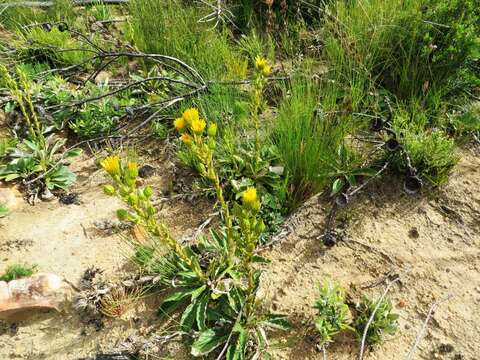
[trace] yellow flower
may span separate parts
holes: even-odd
[[[257,191],[254,187],[250,187],[245,191],[244,191],[242,196],[244,205],[251,207],[253,207],[257,201]]]
[[[263,72],[265,68],[269,67],[268,64],[267,60],[265,58],[258,56],[257,56],[255,60],[255,67],[258,72]]]
[[[187,124],[191,125],[194,121],[198,121],[199,119],[199,113],[198,109],[194,108],[190,108],[186,110],[185,110],[182,115]]]
[[[184,129],[187,124],[186,120],[182,117],[174,120],[174,125],[176,129],[176,130],[181,131]]]
[[[183,134],[182,134],[180,138],[183,143],[187,145],[191,144],[193,140],[191,136],[189,134],[185,133]]]
[[[268,65],[266,65],[263,70],[262,73],[265,76],[263,77],[268,77],[270,75],[271,71],[271,67]]]
[[[195,134],[201,134],[204,130],[206,126],[206,121],[203,119],[195,119],[191,124],[191,128]]]
[[[112,176],[121,174],[120,173],[120,160],[118,156],[110,156],[106,158],[100,163],[106,172]]]

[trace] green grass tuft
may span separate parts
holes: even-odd
[[[28,277],[34,274],[37,270],[37,265],[18,264],[14,264],[7,267],[7,268],[5,272],[1,277],[0,275],[0,281],[4,281],[8,282],[17,279],[25,277]]]

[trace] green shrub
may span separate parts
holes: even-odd
[[[333,337],[341,331],[343,330],[350,329],[348,315],[349,317],[349,311],[348,306],[345,302],[345,294],[343,289],[338,285],[331,282],[326,282],[323,286],[319,288],[319,297],[313,307],[318,311],[315,321],[315,325],[320,337],[320,346],[324,347],[333,341]]]
[[[398,324],[397,323],[398,315],[392,312],[392,306],[391,302],[388,298],[384,298],[381,302],[368,328],[366,338],[366,344],[373,345],[383,342],[385,335],[392,334],[396,332]],[[372,300],[365,296],[364,296],[360,302],[356,307],[356,314],[353,325],[356,333],[359,340],[361,340],[367,324],[371,316],[377,305],[377,302]]]
[[[0,281],[4,281],[8,282],[17,279],[25,277],[28,277],[34,274],[37,270],[37,265],[17,264],[13,264],[13,265],[8,266],[4,274],[0,276]]]
[[[454,140],[449,138],[443,130],[436,128],[428,129],[429,118],[420,111],[416,112],[412,109],[411,111],[414,115],[399,111],[393,119],[393,126],[397,134],[400,134],[400,141],[411,159],[412,166],[417,170],[418,175],[432,185],[440,185],[446,182],[449,174],[458,160],[458,156],[455,151],[456,146]],[[395,158],[394,164],[397,169],[402,172],[407,172],[405,159],[401,158]]]

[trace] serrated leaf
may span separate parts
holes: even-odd
[[[208,329],[200,333],[200,334],[196,341],[192,344],[191,354],[194,356],[201,356],[205,355],[209,353],[218,347],[222,344],[227,340],[228,336],[217,333],[212,329]]]
[[[160,306],[157,311],[157,315],[161,318],[168,315],[186,303],[187,297],[191,295],[191,290],[183,290],[174,293],[165,298]]]
[[[207,293],[202,296],[198,302],[196,317],[198,329],[201,331],[206,330],[206,324],[207,310],[209,301],[209,297],[208,293]]]
[[[226,360],[244,360],[246,351],[248,337],[248,333],[240,324],[236,323],[233,331],[237,332],[238,336],[234,344],[230,346],[227,351]]]
[[[198,303],[197,302],[193,302],[187,306],[182,315],[180,322],[180,326],[183,331],[188,332],[191,330],[196,319],[196,315]]]
[[[269,314],[264,321],[262,321],[263,324],[268,327],[281,330],[288,330],[292,327],[291,326],[286,316],[284,315],[273,314]]]

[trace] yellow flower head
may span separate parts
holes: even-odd
[[[176,129],[176,130],[181,131],[185,128],[187,124],[186,120],[182,117],[174,120],[174,125]]]
[[[267,60],[265,58],[258,56],[255,59],[255,67],[258,72],[263,72],[265,68],[269,67]]]
[[[185,133],[183,133],[180,138],[183,143],[187,145],[190,145],[192,143],[193,139],[189,134]]]
[[[257,200],[257,190],[253,187],[249,187],[248,189],[243,192],[242,197],[244,205],[251,207],[252,207],[256,204]]]
[[[194,121],[198,121],[199,119],[199,113],[198,109],[194,108],[190,108],[184,111],[182,116],[184,120],[185,120],[187,124],[191,125]]]
[[[121,174],[120,173],[120,160],[118,156],[110,156],[106,158],[100,163],[106,172],[112,176]]]
[[[201,134],[204,130],[206,126],[206,121],[203,119],[195,119],[191,124],[191,128],[193,132],[197,134]]]
[[[268,65],[266,65],[263,70],[262,73],[264,77],[268,77],[270,75],[271,71],[271,67]]]

